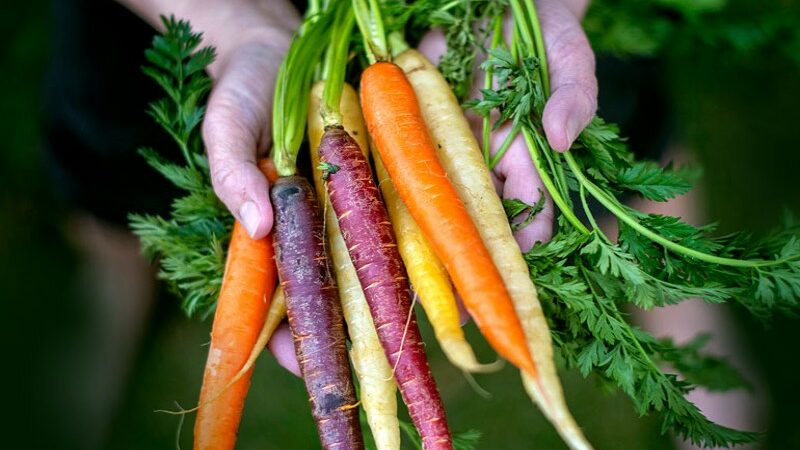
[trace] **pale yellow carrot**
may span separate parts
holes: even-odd
[[[486,246],[506,285],[525,333],[538,376],[533,378],[527,374],[522,374],[524,386],[533,400],[553,424],[566,443],[574,450],[586,450],[592,448],[568,410],[554,363],[550,332],[525,262],[514,238],[501,202],[495,191],[488,169],[484,162],[477,142],[459,104],[436,67],[415,49],[405,50],[394,62],[404,70],[419,100],[419,105],[435,145],[437,155],[477,227]]]
[[[400,448],[400,430],[397,415],[396,386],[392,370],[380,344],[364,294],[341,233],[335,213],[328,200],[321,170],[315,168],[319,165],[318,149],[324,130],[322,119],[319,111],[324,84],[320,82],[314,86],[311,93],[309,107],[308,130],[315,185],[320,200],[324,200],[326,230],[338,286],[339,294],[352,345],[350,354],[360,386],[360,399],[378,450],[396,450]],[[364,153],[367,147],[367,133],[361,113],[357,95],[351,86],[345,84],[340,104],[343,127],[359,144]]]
[[[479,364],[473,350],[467,341],[461,327],[458,309],[449,278],[443,265],[433,251],[394,187],[376,149],[372,146],[372,153],[380,188],[383,195],[396,237],[399,250],[407,271],[411,283],[420,300],[442,350],[452,364],[462,370],[470,372],[486,372],[499,369],[502,363],[488,364]]]

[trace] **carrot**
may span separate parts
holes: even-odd
[[[323,449],[363,449],[355,392],[348,363],[342,314],[334,280],[330,271],[331,264],[325,251],[323,223],[313,189],[305,178],[295,176],[283,176],[277,180],[271,190],[271,198],[275,212],[274,243],[279,276],[286,300],[288,317],[297,356]]]
[[[194,430],[194,450],[225,450],[234,448],[244,402],[250,383],[251,369],[230,387],[229,382],[246,362],[263,326],[276,280],[276,273],[273,262],[273,249],[269,238],[255,240],[251,239],[242,225],[237,221],[234,226],[227,257],[226,266],[211,333],[211,342],[198,404],[199,408]]]
[[[396,386],[391,366],[384,354],[373,323],[369,308],[340,230],[336,216],[330,202],[326,200],[324,208],[329,250],[332,259],[344,315],[352,345],[350,354],[360,387],[360,399],[378,450],[399,450],[401,444],[399,422],[397,416]],[[366,148],[367,135],[356,93],[351,86],[345,84],[340,103],[340,110],[343,125],[358,143],[362,150]],[[320,112],[324,82],[319,82],[312,89],[309,104],[308,133],[312,167],[318,167],[319,163],[318,148],[324,132],[324,126]],[[314,182],[320,199],[328,198],[321,172],[318,168],[314,172]]]
[[[534,378],[523,373],[524,384],[528,392],[572,449],[591,449],[590,445],[573,419],[567,407],[555,368],[550,333],[526,264],[514,238],[501,202],[495,191],[488,169],[482,158],[480,149],[460,106],[445,80],[432,63],[416,50],[406,50],[394,60],[405,72],[420,102],[420,109],[433,139],[437,155],[479,231],[483,240],[499,271],[508,290],[526,334],[528,344],[539,376]]]
[[[499,354],[535,378],[536,372],[520,323],[502,279],[482,241],[480,235],[438,160],[412,88],[401,69],[393,63],[379,62],[367,68],[361,76],[361,98],[368,129],[376,144],[381,158],[398,192],[437,255],[444,264],[464,302],[465,306],[488,341]]]
[[[249,372],[268,343],[277,328],[286,316],[286,309],[285,298],[282,290],[279,286],[274,293],[263,326],[256,342],[249,356],[245,363],[223,389],[223,392],[238,381],[242,377]],[[208,400],[213,401],[214,399]]]
[[[321,164],[326,166],[327,189],[352,261],[369,305],[375,327],[385,354],[394,368],[399,388],[412,420],[419,432],[424,449],[452,449],[452,442],[442,403],[427,362],[424,347],[412,308],[411,294],[388,215],[372,176],[368,162],[353,138],[341,126],[328,126],[325,131],[319,149]]]
[[[466,340],[461,326],[458,308],[446,270],[431,248],[412,216],[400,198],[373,144],[372,150],[378,181],[397,239],[399,251],[406,266],[410,281],[420,300],[443,351],[452,364],[464,371],[471,372],[486,372],[498,369],[499,364],[479,364],[473,350]]]

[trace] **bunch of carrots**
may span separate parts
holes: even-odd
[[[216,312],[194,430],[194,449],[233,449],[253,364],[280,321],[287,317],[322,449],[364,449],[359,410],[363,409],[378,450],[400,449],[400,425],[397,416],[396,389],[400,392],[425,449],[453,449],[453,440],[443,404],[430,369],[413,308],[419,300],[449,361],[465,372],[493,371],[499,364],[479,364],[461,329],[455,291],[493,350],[519,369],[526,389],[572,449],[592,448],[568,412],[554,366],[549,331],[534,287],[477,142],[452,91],[435,66],[398,36],[386,37],[377,1],[330,2],[323,10],[313,4],[280,69],[276,87],[272,155],[258,163],[270,183],[275,222],[271,236],[253,241],[238,222],[234,226]],[[358,28],[369,65],[360,73],[360,96],[345,81],[345,69],[353,59],[352,34]],[[306,139],[314,171],[311,181],[300,174],[295,163]]]

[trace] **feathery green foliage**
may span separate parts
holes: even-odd
[[[139,151],[149,164],[186,194],[174,200],[169,217],[134,214],[129,215],[130,227],[139,238],[145,255],[160,262],[159,276],[181,300],[186,315],[206,317],[213,312],[224,272],[225,248],[229,240],[233,219],[214,193],[211,185],[207,161],[204,155],[199,129],[204,113],[204,101],[212,82],[205,72],[206,67],[214,61],[215,53],[212,47],[199,48],[202,38],[201,34],[192,32],[189,22],[163,17],[164,33],[154,38],[152,47],[144,53],[150,65],[142,68],[143,72],[159,84],[166,94],[165,98],[152,103],[148,112],[161,127],[173,138],[183,158],[183,164],[178,164],[148,147]]]
[[[510,223],[512,231],[516,231],[525,227],[532,222],[536,215],[543,210],[546,198],[543,192],[539,190],[540,198],[533,204],[528,204],[518,199],[502,199],[503,206]],[[518,220],[521,216],[522,220]]]
[[[500,113],[492,128],[508,122],[523,132],[539,175],[560,212],[553,240],[537,244],[525,256],[548,317],[557,349],[568,367],[576,368],[585,376],[593,374],[614,384],[631,398],[639,414],[656,413],[663,418],[663,431],[670,430],[701,446],[728,446],[755,440],[759,434],[731,429],[711,422],[685,396],[696,384],[719,390],[748,386],[726,362],[702,354],[703,338],[680,347],[667,340],[657,340],[628,322],[625,311],[631,308],[649,309],[696,297],[712,303],[736,301],[761,318],[777,312],[797,312],[800,295],[800,244],[797,239],[800,228],[792,225],[759,241],[744,233],[717,236],[713,225],[695,227],[674,217],[641,213],[622,204],[617,198],[627,193],[662,202],[687,193],[699,172],[691,168],[661,167],[650,161],[637,161],[614,125],[595,117],[567,155],[556,153],[547,145],[540,118],[548,95],[547,63],[542,58],[542,41],[533,1],[510,0],[518,30],[510,47],[520,50],[514,53],[502,45],[489,49],[484,71],[493,71],[497,88],[483,89],[481,98],[466,103],[479,114]],[[620,234],[613,239],[603,234],[587,205],[591,196],[618,219]],[[661,8],[681,8],[687,19],[714,9],[719,2],[661,2]],[[521,205],[505,202],[511,220],[520,213]],[[459,77],[464,68],[456,70],[440,65],[445,76]],[[465,30],[462,24],[451,20],[449,32],[455,34]],[[474,31],[475,49],[481,48],[486,37]],[[579,220],[576,213],[580,207],[588,218],[588,225]],[[572,205],[573,193],[581,204]]]

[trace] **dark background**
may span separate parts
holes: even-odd
[[[79,357],[89,310],[81,296],[80,259],[66,231],[71,206],[59,199],[44,164],[41,87],[52,49],[50,4],[40,0],[0,5],[0,162],[0,317],[3,334],[3,397],[11,448],[77,449],[82,430],[74,418],[80,415],[81,395],[70,390],[75,381],[68,378]],[[720,222],[722,231],[744,228],[764,232],[777,222],[784,209],[800,211],[798,124],[800,117],[800,65],[784,52],[770,51],[771,46],[743,54],[685,39],[667,43],[657,58],[647,59],[659,90],[673,116],[670,139],[691,150],[705,169],[703,194],[709,217]],[[112,425],[102,449],[174,448],[178,418],[152,412],[159,408],[173,408],[175,399],[186,407],[195,401],[201,379],[210,324],[184,318],[175,299],[162,292],[146,328],[120,406],[109,420]],[[422,325],[453,429],[457,431],[475,428],[485,433],[480,449],[563,448],[554,432],[524,394],[514,369],[477,379],[494,397],[483,400],[441,356],[427,324]],[[736,310],[737,326],[768,386],[767,401],[771,406],[763,448],[778,450],[800,448],[800,395],[796,386],[798,319],[776,318],[767,327],[749,320]],[[316,438],[301,382],[278,367],[268,354],[258,362],[240,431],[239,448],[315,449]],[[569,405],[597,449],[673,449],[671,439],[661,436],[656,418],[638,419],[629,401],[621,395],[601,392],[594,382],[572,372],[563,374]],[[786,14],[797,14],[797,1],[738,2],[734,5],[744,19],[751,10],[785,10]],[[486,360],[491,356],[471,325],[468,335]],[[189,447],[192,416],[183,429],[182,444]],[[626,133],[642,131],[635,126]]]

